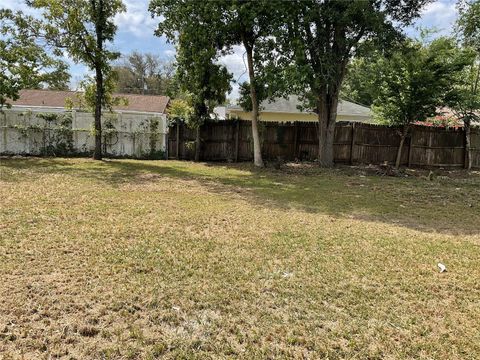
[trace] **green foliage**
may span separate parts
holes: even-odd
[[[166,158],[166,154],[163,150],[157,149],[157,144],[160,138],[161,134],[159,127],[160,123],[159,119],[155,117],[151,117],[153,118],[148,118],[142,121],[139,128],[142,128],[142,131],[137,133],[148,134],[149,138],[149,152],[143,153],[141,157],[146,159],[157,160]]]
[[[264,99],[258,96],[270,93],[277,87],[273,80],[279,73],[271,70],[275,53],[272,48],[273,40],[271,36],[276,23],[275,8],[282,2],[267,0],[250,1],[240,0],[216,1],[200,1],[152,0],[150,4],[151,14],[164,17],[156,30],[157,35],[165,35],[170,40],[188,44],[189,49],[194,49],[195,56],[188,56],[177,51],[177,61],[181,72],[180,63],[188,59],[185,64],[189,65],[198,61],[205,63],[214,62],[210,70],[204,69],[204,73],[217,74],[209,77],[213,86],[216,81],[217,86],[221,83],[224,92],[230,88],[222,79],[230,75],[215,63],[218,53],[224,54],[231,53],[235,45],[243,45],[246,51],[250,86],[250,93],[253,112],[253,120],[256,125],[258,113],[258,104]],[[193,99],[195,118],[200,119],[208,106],[204,106],[205,100],[201,96],[197,99]],[[258,144],[258,133],[255,126],[251,126],[255,140],[255,163],[259,166],[263,165]],[[212,98],[216,98],[217,103],[225,99],[212,93]],[[204,84],[200,84],[200,88],[209,88]],[[256,94],[256,89],[264,89]],[[181,46],[176,50],[183,50]],[[189,91],[196,95],[196,91]],[[203,72],[196,70],[197,74]],[[268,88],[269,92],[263,90]]]
[[[25,126],[18,125],[13,127],[20,133],[22,137],[31,137],[33,132],[41,134],[40,155],[45,156],[65,156],[74,155],[75,153],[73,142],[72,117],[71,113],[60,114],[58,113],[44,113],[35,115],[39,118],[43,120],[43,124],[37,124]],[[31,116],[31,114],[24,114],[24,116]]]
[[[333,166],[334,132],[340,91],[346,72],[346,68],[351,58],[360,55],[364,46],[374,43],[381,48],[386,48],[396,39],[401,37],[397,27],[410,23],[412,19],[418,16],[421,8],[429,0],[414,0],[406,2],[394,0],[343,1],[339,0],[323,1],[309,0],[280,1],[277,5],[277,17],[280,24],[273,35],[276,43],[276,71],[282,73],[285,79],[283,90],[286,94],[297,94],[304,103],[304,108],[318,113],[319,127],[319,144],[318,159],[321,166]]]
[[[226,67],[217,63],[219,55],[218,49],[224,41],[220,29],[216,27],[222,17],[222,7],[220,2],[197,2],[193,1],[181,2],[173,0],[153,0],[150,4],[150,10],[155,14],[164,18],[156,31],[156,35],[160,36],[164,35],[177,45],[176,61],[177,65],[176,81],[179,85],[179,90],[190,94],[189,101],[194,113],[188,118],[190,126],[197,127],[202,124],[212,111],[213,107],[225,101],[226,95],[231,89],[230,82],[232,78]]]
[[[384,56],[375,50],[367,56],[354,58],[347,68],[346,76],[341,88],[341,97],[354,102],[367,106],[371,106],[378,97],[379,95],[380,77],[378,76],[382,69],[379,67],[380,63],[379,59]]]
[[[252,111],[253,109],[251,97],[251,85],[247,82],[242,82],[239,87],[239,95],[238,104],[246,111]],[[267,91],[268,91],[266,87],[262,85],[256,85],[256,93],[260,102],[268,98]],[[260,83],[257,80],[256,84]]]
[[[457,34],[459,38],[460,38],[464,45],[472,47],[480,54],[480,0],[460,0],[458,3],[459,16],[456,25]]]
[[[224,19],[221,23],[225,38],[222,51],[231,51],[234,45],[243,45],[246,50],[246,59],[249,75],[249,81],[240,85],[240,104],[247,111],[253,111],[251,95],[252,87],[255,91],[257,107],[264,100],[275,97],[281,88],[284,80],[282,73],[276,65],[277,54],[276,43],[272,36],[277,28],[282,26],[278,13],[283,5],[281,1],[264,0],[254,1],[235,0],[225,2],[224,9],[225,14]],[[248,59],[250,50],[252,58],[250,64]]]
[[[40,88],[47,87],[53,89],[67,89],[70,76],[67,71],[68,67],[65,62],[47,52],[44,45],[36,35],[41,31],[43,24],[37,20],[20,12],[15,13],[7,9],[0,9],[0,109],[4,106],[10,107],[9,100],[17,100],[21,89],[28,88]]]
[[[175,121],[180,120],[185,122],[189,122],[189,120],[193,114],[193,109],[187,100],[181,99],[175,99],[170,102],[168,109],[168,116],[171,121]]]
[[[119,53],[106,48],[107,44],[113,42],[117,27],[114,22],[114,16],[126,10],[121,0],[29,0],[30,5],[34,8],[42,11],[42,16],[46,24],[43,35],[55,48],[55,53],[67,52],[74,61],[83,63],[95,72],[95,87],[90,88],[92,96],[86,93],[88,103],[95,102],[95,146],[94,159],[102,159],[101,128],[101,118],[102,108],[110,103],[111,90],[115,87],[108,85],[108,79],[112,78],[111,62],[119,57]]]
[[[31,0],[30,3],[33,8],[41,10],[46,23],[44,37],[52,44],[56,46],[56,51],[60,52],[64,48],[75,62],[83,63],[93,70],[100,66],[105,72],[110,69],[109,63],[119,57],[119,53],[105,49],[104,44],[113,40],[117,28],[113,21],[116,14],[126,10],[121,0]]]
[[[87,76],[80,82],[79,87],[82,91],[75,93],[74,97],[68,98],[66,100],[66,107],[71,109],[76,108],[83,109],[92,112],[94,111],[96,104],[96,96],[97,92],[96,89],[97,85],[95,79]],[[102,109],[105,109],[111,112],[115,106],[128,106],[128,99],[125,97],[117,95],[113,95],[116,84],[116,72],[109,72],[104,82],[104,95],[101,104]]]
[[[439,38],[426,45],[411,40],[389,58],[379,58],[378,65],[380,82],[378,97],[373,106],[375,116],[379,122],[399,126],[407,126],[416,121],[423,121],[427,118],[436,115],[438,107],[443,106],[457,78],[471,59],[471,53],[457,47],[453,40],[448,38]]]
[[[461,1],[459,4],[459,16],[456,27],[458,38],[471,53],[471,60],[464,70],[456,76],[454,86],[448,97],[448,104],[468,126],[473,121],[480,121],[480,24],[480,1]]]
[[[419,14],[421,8],[428,0],[409,1],[407,5],[395,0],[373,1],[312,1],[299,0],[295,1],[282,2],[282,22],[286,25],[279,28],[275,36],[278,43],[279,63],[285,71],[288,85],[287,92],[301,94],[308,108],[318,111],[319,97],[326,97],[325,102],[330,103],[337,98],[345,73],[347,64],[352,57],[361,53],[363,44],[369,44],[373,41],[384,47],[388,46],[399,34],[392,24],[392,20],[400,26],[408,23]]]

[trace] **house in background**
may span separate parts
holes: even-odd
[[[18,100],[12,102],[12,107],[16,109],[28,108],[32,111],[64,111],[67,101],[73,101],[73,109],[79,110],[79,104],[77,95],[81,95],[81,92],[75,91],[39,90],[21,90],[19,94],[20,96]],[[149,115],[154,114],[160,116],[166,114],[166,109],[171,98],[164,96],[142,95],[130,94],[117,94],[113,96],[125,98],[128,104],[114,107],[113,110],[117,113],[130,113],[147,114]]]
[[[12,108],[3,110],[6,116],[0,117],[0,154],[16,154],[35,155],[44,153],[46,140],[52,141],[55,125],[46,121],[41,114],[67,114],[72,119],[68,127],[72,134],[72,141],[73,151],[79,153],[88,153],[94,150],[94,137],[92,131],[94,119],[92,113],[83,109],[78,98],[81,93],[73,91],[31,90],[21,90],[19,99],[11,102]],[[113,156],[146,157],[160,154],[167,151],[167,120],[166,109],[170,101],[169,97],[162,96],[127,94],[116,94],[126,100],[126,105],[114,106],[113,111],[104,110],[102,114],[103,129],[109,129],[104,132],[103,148],[104,153]],[[66,107],[67,102],[72,104],[72,109]],[[49,149],[55,146],[49,145]]]
[[[273,101],[263,101],[261,104],[259,118],[262,121],[287,122],[301,121],[310,122],[318,122],[317,114],[312,112],[298,110],[301,103],[298,96],[292,95],[287,98],[277,98]],[[337,122],[351,122],[374,123],[370,108],[351,102],[344,100],[340,100],[337,110]],[[238,105],[228,105],[228,106],[216,108],[215,112],[219,119],[232,119],[251,120],[252,116],[252,112],[246,112]]]

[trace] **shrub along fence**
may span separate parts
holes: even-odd
[[[336,163],[358,163],[373,164],[394,163],[400,141],[397,128],[377,125],[357,123],[338,123],[335,130],[334,159]],[[464,129],[450,129],[421,126],[414,126],[404,145],[401,164],[406,166],[435,167],[464,167],[466,158]],[[268,160],[314,160],[318,153],[318,128],[316,123],[310,122],[278,123],[261,121],[260,131],[263,157]],[[251,136],[251,125],[249,121],[234,120],[230,121],[209,121],[201,127],[201,139],[200,158],[204,161],[250,161],[253,157],[253,142]],[[185,124],[176,122],[170,126],[168,141],[168,158],[193,160],[195,151],[195,130],[188,128]],[[480,128],[472,129],[473,167],[480,167]]]

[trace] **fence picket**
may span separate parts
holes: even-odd
[[[385,162],[394,163],[400,139],[396,128],[378,125],[357,123],[340,124],[336,127],[334,156],[336,162],[376,164],[381,164]],[[446,166],[459,167],[463,163],[464,149],[464,133],[462,129],[449,129],[420,126],[413,126],[410,141],[403,154],[401,164],[407,166],[418,166],[433,167]],[[278,123],[263,123],[264,130],[263,145],[265,160],[272,160],[280,157],[286,160],[315,160],[318,146],[316,123],[310,122]],[[205,125],[201,158],[204,161],[243,161],[252,159],[251,128],[249,121],[237,120],[220,122],[208,121]],[[193,132],[182,123],[175,130],[170,132],[170,142],[182,148],[184,144],[195,140]],[[472,147],[480,145],[480,131],[472,129]],[[480,156],[474,156],[474,167],[480,167]],[[192,160],[191,156],[186,151],[181,158]]]

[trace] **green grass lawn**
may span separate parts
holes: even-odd
[[[186,162],[120,160],[99,162],[83,159],[0,159],[0,359],[144,359],[171,358],[192,359],[219,358],[270,359],[274,358],[383,359],[480,359],[480,174],[457,173],[436,177],[432,182],[418,175],[405,178],[378,177],[354,168],[324,170],[306,166],[288,166],[282,170],[255,170],[249,165],[195,164]],[[449,272],[439,274],[437,262],[445,263]]]

